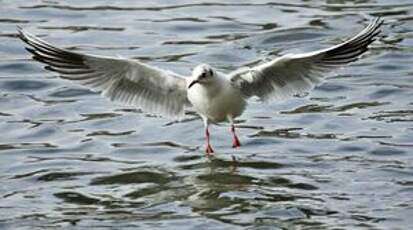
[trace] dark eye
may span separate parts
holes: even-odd
[[[204,73],[206,72],[202,73],[201,78],[206,78],[206,73]]]
[[[212,75],[213,77],[213,72],[211,68],[209,71],[211,77]]]

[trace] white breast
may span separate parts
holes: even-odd
[[[246,102],[240,93],[238,89],[233,88],[230,83],[226,78],[217,78],[216,81],[205,84],[197,84],[192,87],[188,90],[188,98],[194,107],[197,112],[203,116],[207,117],[210,121],[214,122],[218,122],[225,121],[229,115],[234,118],[241,115],[244,110],[246,106]]]

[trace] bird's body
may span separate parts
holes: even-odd
[[[196,111],[206,119],[213,123],[222,122],[228,120],[228,117],[236,118],[242,114],[246,107],[247,103],[239,89],[233,87],[227,76],[221,73],[217,72],[212,81],[206,84],[197,84],[188,89],[188,98]],[[191,81],[191,78],[188,79],[188,85]]]
[[[102,95],[110,99],[139,107],[148,112],[160,114],[171,117],[183,117],[185,107],[192,106],[204,121],[206,140],[206,154],[214,153],[209,141],[209,124],[221,122],[226,120],[230,122],[233,139],[233,147],[240,147],[240,142],[235,132],[234,119],[242,114],[246,107],[248,98],[257,97],[263,100],[274,98],[281,99],[310,90],[323,81],[326,73],[358,59],[360,55],[367,51],[369,46],[380,32],[381,20],[376,18],[366,28],[356,35],[337,45],[329,48],[307,53],[297,54],[288,54],[250,68],[242,69],[226,74],[217,71],[207,64],[198,65],[193,71],[191,76],[186,78],[177,74],[144,64],[136,60],[83,54],[56,47],[31,34],[19,29],[19,38],[31,47],[25,48],[32,54],[34,59],[47,65],[46,69],[59,73],[62,78],[72,80],[102,93]]]

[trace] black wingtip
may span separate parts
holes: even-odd
[[[18,26],[16,26],[17,28],[17,33],[18,31],[17,36],[18,38],[27,44],[28,44],[28,39],[22,27]]]
[[[375,18],[374,24],[374,28],[373,32],[374,31],[371,36],[371,38],[374,38],[378,36],[382,32],[381,27],[384,23],[384,19],[381,17],[379,16]],[[376,40],[375,38],[374,40]]]
[[[371,23],[374,25],[376,30],[381,27],[384,23],[384,19],[382,17],[378,16],[374,18]]]

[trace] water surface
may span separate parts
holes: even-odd
[[[218,1],[153,1],[149,2],[113,1],[80,1],[2,0],[0,4],[0,184],[0,229],[45,229],[65,227],[72,229],[98,228],[103,229],[294,229],[411,229],[413,225],[413,99],[413,32],[412,1],[365,0],[357,1]],[[59,78],[31,59],[16,36],[16,24],[49,41],[74,51],[133,58],[186,75],[199,63],[208,63],[222,71],[227,71],[267,60],[283,53],[308,51],[329,46],[359,31],[376,15],[384,18],[383,34],[362,59],[349,67],[332,74],[327,82],[309,94],[287,100],[262,104],[252,100],[249,109],[238,121],[242,149],[231,149],[231,137],[227,125],[214,126],[211,131],[217,158],[207,159],[203,154],[203,123],[190,110],[182,123],[144,113],[138,109],[110,103],[97,94]]]

